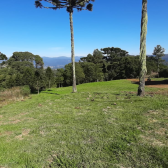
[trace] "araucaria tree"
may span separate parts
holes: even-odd
[[[72,13],[73,15],[73,10],[75,7],[78,11],[87,10],[92,11],[92,7],[93,5],[89,2],[93,1],[94,3],[94,0],[36,0],[35,3],[36,7],[39,8],[37,7],[41,8],[54,9],[54,10],[62,8],[66,8],[68,13],[69,13],[70,22],[71,36],[71,56],[73,71],[73,92],[77,92],[76,83],[75,67],[75,63],[74,48],[74,42],[73,25],[73,20]],[[47,7],[42,5],[41,1],[44,1],[49,3],[53,5],[52,7]]]
[[[156,60],[157,64],[157,68],[158,76],[159,78],[159,74],[160,68],[159,67],[161,63],[162,62],[164,61],[160,58],[166,55],[164,53],[165,51],[166,50],[159,45],[158,45],[154,48],[153,55],[155,55]]]
[[[145,77],[147,72],[146,63],[146,42],[147,26],[148,17],[147,14],[147,0],[142,0],[142,10],[141,27],[141,31],[140,48],[140,69],[139,82],[138,95],[140,96],[144,96],[145,94]]]
[[[6,55],[0,52],[0,60],[4,60],[8,60],[7,59]],[[4,61],[1,63],[0,62],[0,67],[1,69],[1,65],[5,64],[4,63]]]

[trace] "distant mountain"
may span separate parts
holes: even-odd
[[[164,54],[166,55],[161,58],[167,62],[168,62],[168,54]]]
[[[59,57],[51,57],[53,58],[49,57],[42,57],[43,59],[44,64],[44,68],[47,68],[49,65],[52,69],[63,68],[64,68],[65,65],[71,63],[71,57],[61,56]],[[75,62],[79,62],[80,58],[84,56],[75,56]]]
[[[164,54],[166,55],[161,58],[167,62],[168,62],[168,54]],[[147,56],[151,57],[149,56],[155,56],[153,55],[147,55]]]

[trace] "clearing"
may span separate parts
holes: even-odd
[[[168,168],[168,94],[163,94],[168,92],[168,88],[156,88],[146,87],[146,97],[140,97],[136,96],[138,85],[134,84],[127,80],[117,80],[115,81],[90,83],[78,85],[78,93],[71,93],[73,87],[55,88],[41,92],[40,95],[33,94],[27,99],[6,105],[0,108],[0,167],[7,168],[58,168],[133,168],[135,167]]]

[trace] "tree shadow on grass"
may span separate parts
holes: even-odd
[[[46,94],[52,94],[59,95],[61,94],[49,92],[42,92]]]
[[[50,89],[48,89],[44,91],[41,93],[51,94],[60,95],[60,94],[52,92],[54,90]]]
[[[49,89],[47,90],[40,90],[39,93],[42,93],[40,92],[47,94],[51,94],[60,95],[60,94],[52,92],[50,92],[54,90]],[[38,91],[37,90],[33,90],[32,92],[31,90],[31,94],[38,94]]]
[[[168,85],[168,80],[164,80],[160,81],[145,81],[145,85],[165,85],[163,84]],[[135,82],[133,81],[130,83],[137,84],[139,85],[139,82]]]

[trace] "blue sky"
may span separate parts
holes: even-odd
[[[41,56],[55,57],[62,56],[71,56],[70,31],[69,15],[65,9],[56,10],[46,9],[37,9],[34,5],[34,0],[0,0],[0,51],[10,57],[14,51],[28,51]],[[140,33],[141,12],[142,4],[142,0],[96,0],[93,4],[93,12],[85,11],[78,12],[75,10],[73,15],[74,29],[75,51],[75,56],[85,56],[90,53],[93,53],[93,49],[100,49],[106,47],[118,47],[129,52],[129,54],[139,55]],[[152,54],[153,50],[156,45],[160,45],[167,50],[165,53],[168,53],[168,0],[148,0],[148,22],[147,45],[147,54]]]

